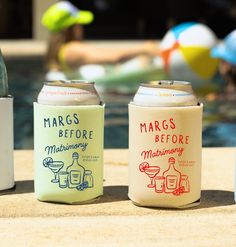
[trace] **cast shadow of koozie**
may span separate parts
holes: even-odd
[[[6,190],[0,191],[0,195],[17,194],[33,193],[34,191],[34,181],[32,180],[23,180],[21,181],[17,181],[15,182],[15,186],[12,188]]]
[[[116,201],[122,201],[129,200],[128,195],[128,186],[117,186],[113,185],[115,186],[104,186],[104,191],[103,196],[97,201],[92,202],[94,203],[104,203]],[[3,194],[16,194],[33,193],[34,191],[34,181],[32,180],[25,180],[23,181],[16,181],[16,183],[15,187],[2,193]]]
[[[235,204],[234,197],[234,192],[230,191],[216,190],[202,190],[201,193],[201,201],[200,205],[195,208],[197,209],[202,208],[206,208],[217,207],[234,205]]]
[[[16,181],[15,184],[15,189],[10,193],[12,194],[16,194],[33,193],[34,191],[34,180],[24,180],[20,181]]]
[[[99,201],[99,203],[105,203],[119,201],[124,201],[129,200],[128,195],[128,186],[119,185],[117,185],[112,186],[106,186],[104,187],[104,191],[103,195]]]

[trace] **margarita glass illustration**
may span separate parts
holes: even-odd
[[[59,182],[58,175],[59,171],[61,170],[64,165],[65,164],[61,161],[55,161],[50,157],[48,157],[43,160],[43,165],[51,170],[54,174],[54,179],[51,180],[52,183],[57,183]]]
[[[156,175],[160,172],[160,167],[158,166],[150,166],[148,162],[144,162],[139,165],[139,169],[140,171],[145,173],[149,176],[150,180],[150,184],[147,185],[148,188],[154,188],[155,186],[154,179]]]

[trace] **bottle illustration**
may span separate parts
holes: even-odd
[[[75,151],[72,155],[72,157],[73,161],[71,165],[67,167],[68,177],[68,187],[71,188],[75,188],[79,185],[83,183],[84,179],[85,170],[83,166],[80,165],[78,161],[79,157],[79,154],[76,152]]]
[[[75,151],[72,155],[73,160],[72,164],[67,167],[66,171],[61,171],[61,170],[64,166],[64,162],[62,161],[56,161],[54,160],[50,157],[46,157],[43,161],[43,163],[44,167],[49,168],[54,174],[54,178],[50,181],[53,183],[58,183],[59,187],[63,189],[65,188],[76,189],[80,191],[82,191],[88,188],[93,188],[94,186],[94,181],[93,177],[92,172],[91,170],[86,170],[83,166],[79,164],[78,160],[79,158],[79,154]]]
[[[175,163],[175,158],[171,157],[170,157],[168,161],[169,165],[168,169],[167,170],[163,172],[163,177],[165,177],[165,184],[164,189],[165,187],[165,193],[171,193],[178,189],[180,186],[181,173],[176,169],[174,165]]]
[[[86,183],[88,188],[92,188],[94,185],[93,176],[92,175],[92,171],[88,170],[85,170],[84,181],[84,183]]]
[[[187,193],[190,192],[190,184],[188,178],[188,176],[186,175],[181,175],[180,187],[183,189],[183,193]]]

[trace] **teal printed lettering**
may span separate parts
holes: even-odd
[[[48,118],[44,118],[44,128],[49,127],[50,129],[50,119]]]
[[[58,137],[69,138],[73,138],[71,137],[78,139],[93,139],[93,131],[89,130],[91,131],[86,130],[82,130],[76,129],[78,130],[70,129],[65,129],[63,130],[59,130],[58,133]]]
[[[64,126],[63,119],[63,117],[62,116],[58,116],[59,126]]]
[[[73,114],[74,118],[74,124],[79,124],[79,121],[77,113],[75,113]]]
[[[58,146],[54,145],[49,145],[45,147],[45,152],[48,154],[46,155],[53,154],[60,152],[64,152],[69,150],[78,149],[76,150],[81,149],[83,151],[85,151],[87,149],[88,143],[84,142],[80,142],[82,143],[73,144],[69,144],[65,145],[62,144]]]
[[[67,125],[71,125],[72,121],[70,115],[67,115],[66,117],[66,121]]]
[[[69,114],[63,117],[63,116],[50,117],[44,118],[43,124],[44,126],[44,128],[48,128],[55,127],[64,126],[68,125],[69,126],[73,124],[79,124],[79,118],[77,113],[75,113],[71,115]]]
[[[57,122],[56,118],[53,118],[52,127],[57,127]]]

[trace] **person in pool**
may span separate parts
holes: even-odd
[[[226,84],[223,94],[217,96],[212,94],[213,95],[211,95],[207,97],[211,99],[217,98],[221,99],[236,100],[236,30],[234,30],[226,36],[223,42],[212,48],[211,53],[212,57],[218,58],[220,59],[219,66],[219,72],[223,79],[225,80]]]
[[[45,78],[49,80],[59,79],[64,80],[68,78],[65,74],[72,74],[79,66],[87,64],[94,64],[115,63],[120,61],[124,61],[139,55],[146,55],[150,56],[158,54],[158,49],[154,42],[145,42],[138,46],[123,48],[107,48],[97,47],[93,45],[85,44],[83,41],[84,37],[83,26],[92,22],[94,17],[92,12],[78,9],[68,1],[61,1],[48,8],[42,17],[42,24],[51,32],[46,57],[46,65],[48,72]]]

